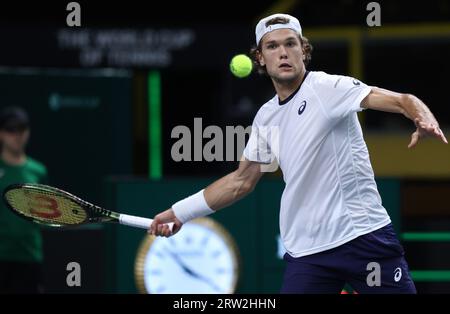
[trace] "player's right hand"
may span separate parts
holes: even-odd
[[[152,235],[159,236],[169,237],[177,233],[181,228],[182,224],[176,217],[172,209],[169,209],[160,213],[154,217],[153,222],[149,228],[148,233]],[[170,222],[174,223],[172,232],[167,224],[167,223],[171,223]]]
[[[432,122],[428,121],[422,121],[417,118],[413,120],[417,128],[417,130],[413,133],[411,137],[411,141],[407,148],[415,147],[419,140],[426,137],[435,137],[441,140],[443,143],[448,144],[448,141],[445,136],[443,132],[440,128],[438,122],[433,118]]]

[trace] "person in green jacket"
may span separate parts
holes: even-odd
[[[0,293],[43,293],[43,248],[41,231],[38,225],[20,218],[10,211],[2,199],[0,203]],[[0,110],[0,192],[3,196],[4,189],[11,184],[22,183],[47,183],[47,171],[44,165],[26,155],[25,150],[30,134],[30,122],[26,111],[19,107],[8,107]]]

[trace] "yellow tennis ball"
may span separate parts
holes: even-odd
[[[233,57],[230,63],[230,70],[236,77],[243,78],[247,76],[251,73],[252,69],[253,66],[252,61],[249,57],[244,54],[240,54]]]

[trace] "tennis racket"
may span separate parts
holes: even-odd
[[[67,192],[57,188],[40,184],[32,184],[28,183],[10,185],[4,190],[3,197],[8,207],[16,214],[25,219],[48,226],[55,227],[65,227],[76,226],[91,223],[100,223],[109,222],[122,224],[138,228],[148,229],[153,221],[152,219],[122,214],[99,207],[83,200]],[[169,227],[172,231],[173,223],[169,223]]]

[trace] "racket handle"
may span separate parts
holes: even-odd
[[[119,217],[119,223],[125,225],[133,227],[145,229],[149,229],[149,228],[153,221],[153,219],[146,218],[135,216],[123,214],[122,213]],[[171,231],[173,230],[173,223],[168,223],[168,225]]]

